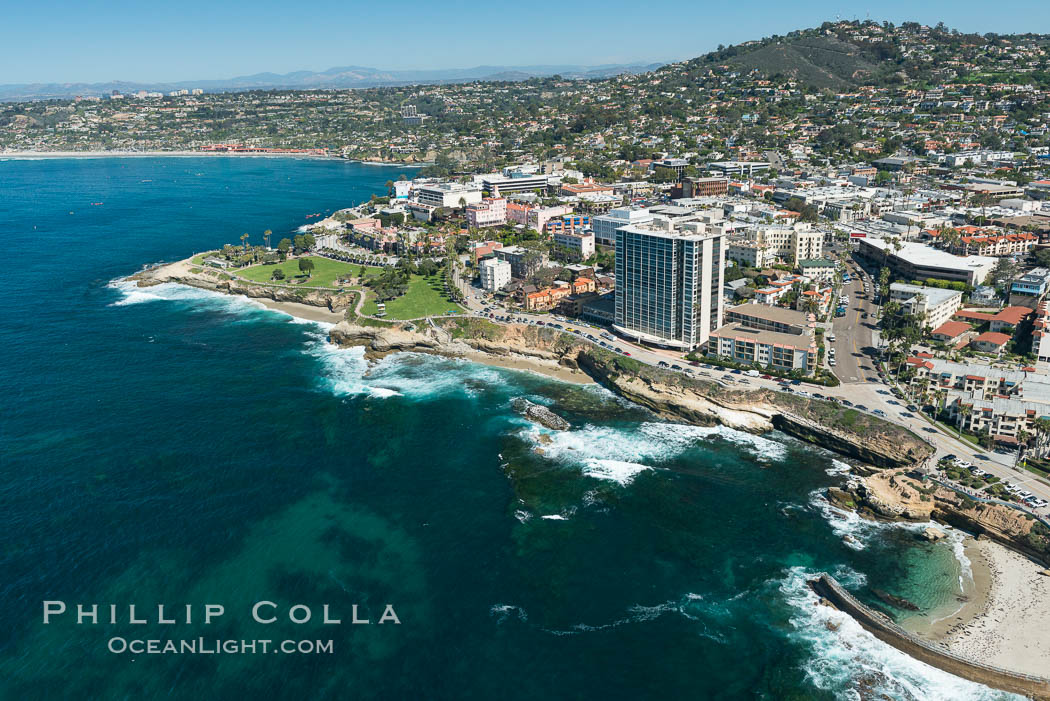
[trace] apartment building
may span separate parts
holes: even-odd
[[[557,232],[553,233],[553,241],[557,246],[566,248],[579,255],[581,260],[586,259],[595,254],[595,238],[592,233],[584,231],[574,232],[570,230],[566,232]]]
[[[480,202],[466,206],[466,212],[467,222],[470,227],[481,228],[501,226],[507,222],[507,199],[500,197],[485,198]]]
[[[706,344],[710,333],[721,325],[723,309],[722,295],[725,261],[724,235],[717,233],[684,233],[674,229],[658,230],[629,225],[616,229],[616,288],[614,329],[625,336],[658,346],[690,350]]]
[[[510,283],[512,276],[511,264],[506,261],[496,258],[489,258],[482,261],[479,266],[482,286],[487,292],[494,292],[500,290],[505,286]]]
[[[899,283],[891,283],[890,288],[890,299],[900,302],[903,313],[914,315],[924,315],[925,325],[935,329],[940,327],[951,319],[960,308],[962,301],[962,293],[958,291]]]
[[[817,347],[810,315],[797,311],[757,304],[743,304],[729,309],[726,314],[727,324],[712,332],[707,347],[707,355],[729,359],[735,362],[754,365],[762,368],[771,367],[777,370],[789,372],[796,370],[810,375],[817,366]]]
[[[539,269],[548,266],[549,258],[545,252],[533,249],[527,249],[521,246],[509,246],[493,250],[493,252],[499,259],[504,260],[510,264],[513,278],[525,280],[535,274]]]

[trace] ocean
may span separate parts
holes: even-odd
[[[0,456],[0,699],[346,699],[679,699],[996,699],[1008,696],[934,670],[877,641],[849,618],[816,603],[805,578],[827,570],[869,603],[875,587],[909,599],[928,613],[952,604],[968,571],[957,542],[919,542],[915,526],[870,523],[832,508],[819,494],[846,479],[845,464],[828,452],[775,433],[766,436],[668,423],[602,389],[452,359],[399,353],[369,366],[360,350],[332,347],[323,324],[298,320],[247,300],[169,284],[142,290],[120,281],[147,263],[174,260],[272,228],[275,242],[320,214],[364,200],[402,170],[323,160],[279,158],[0,159],[0,228],[4,249],[1,387],[5,398]],[[165,644],[292,640],[292,652],[162,653]],[[568,432],[552,432],[525,421],[511,406],[517,396],[548,405],[573,424]],[[98,605],[98,623],[76,619],[76,605]],[[63,602],[68,610],[43,623],[44,601]],[[259,624],[250,613],[258,601],[264,609],[278,620]],[[161,652],[119,648],[153,639]],[[158,622],[158,604],[177,617],[175,624]],[[204,624],[208,604],[225,612]],[[131,604],[146,624],[129,623]]]

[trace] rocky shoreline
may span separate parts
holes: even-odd
[[[220,271],[186,260],[147,269],[131,277],[142,287],[169,282],[282,303],[293,303],[322,307],[346,317],[330,329],[330,341],[343,346],[364,346],[367,357],[378,357],[393,352],[424,352],[467,358],[481,354],[499,359],[512,358],[586,375],[621,396],[670,420],[702,425],[722,425],[756,434],[776,430],[877,467],[895,467],[919,464],[932,453],[932,446],[906,428],[861,412],[852,411],[834,403],[766,389],[729,389],[715,382],[656,368],[599,348],[573,336],[548,327],[515,324],[503,325],[476,318],[439,318],[428,324],[387,322],[357,317],[353,310],[359,295],[353,291],[324,291],[247,283]]]
[[[827,490],[827,498],[835,506],[856,511],[862,515],[878,520],[922,522],[937,521],[973,534],[979,539],[989,539],[1020,553],[1046,567],[1050,567],[1050,532],[1032,516],[1003,505],[978,502],[935,482],[923,481],[904,474],[898,470],[883,470],[865,477],[854,477],[842,488],[832,487]]]

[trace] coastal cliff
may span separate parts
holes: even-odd
[[[929,444],[899,425],[829,402],[766,389],[729,389],[714,381],[693,378],[677,372],[656,368],[598,347],[555,329],[525,325],[502,325],[475,318],[445,318],[421,328],[402,324],[372,325],[372,320],[343,321],[329,331],[332,342],[342,345],[364,346],[369,353],[381,354],[393,351],[417,351],[459,355],[477,352],[498,356],[520,356],[579,370],[626,399],[643,406],[668,419],[703,425],[721,424],[744,431],[759,433],[775,429],[882,468],[920,463],[933,451]]]
[[[921,481],[892,470],[883,471],[863,478],[853,478],[843,489],[829,488],[827,496],[832,503],[878,519],[923,522],[934,520],[951,525],[979,536],[984,536],[1029,556],[1045,566],[1050,566],[1050,530],[1030,515],[1001,504],[979,502],[965,495],[931,481]]]

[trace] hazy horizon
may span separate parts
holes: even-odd
[[[503,66],[643,64],[678,61],[701,55],[717,47],[813,26],[838,18],[940,23],[968,32],[1050,32],[1050,5],[1008,0],[991,8],[984,3],[937,0],[921,4],[890,0],[866,8],[818,0],[787,5],[766,0],[727,6],[690,5],[673,8],[672,14],[658,15],[637,3],[615,0],[563,3],[541,0],[514,14],[483,4],[451,2],[437,6],[417,0],[405,0],[393,11],[385,4],[350,6],[331,0],[293,9],[271,0],[250,3],[234,0],[220,5],[199,0],[167,5],[131,5],[108,3],[102,8],[69,2],[20,6],[7,12],[8,35],[0,45],[0,84],[131,83],[176,83],[226,79],[263,73],[322,72],[334,67],[361,66],[386,71],[462,69],[488,65]]]

